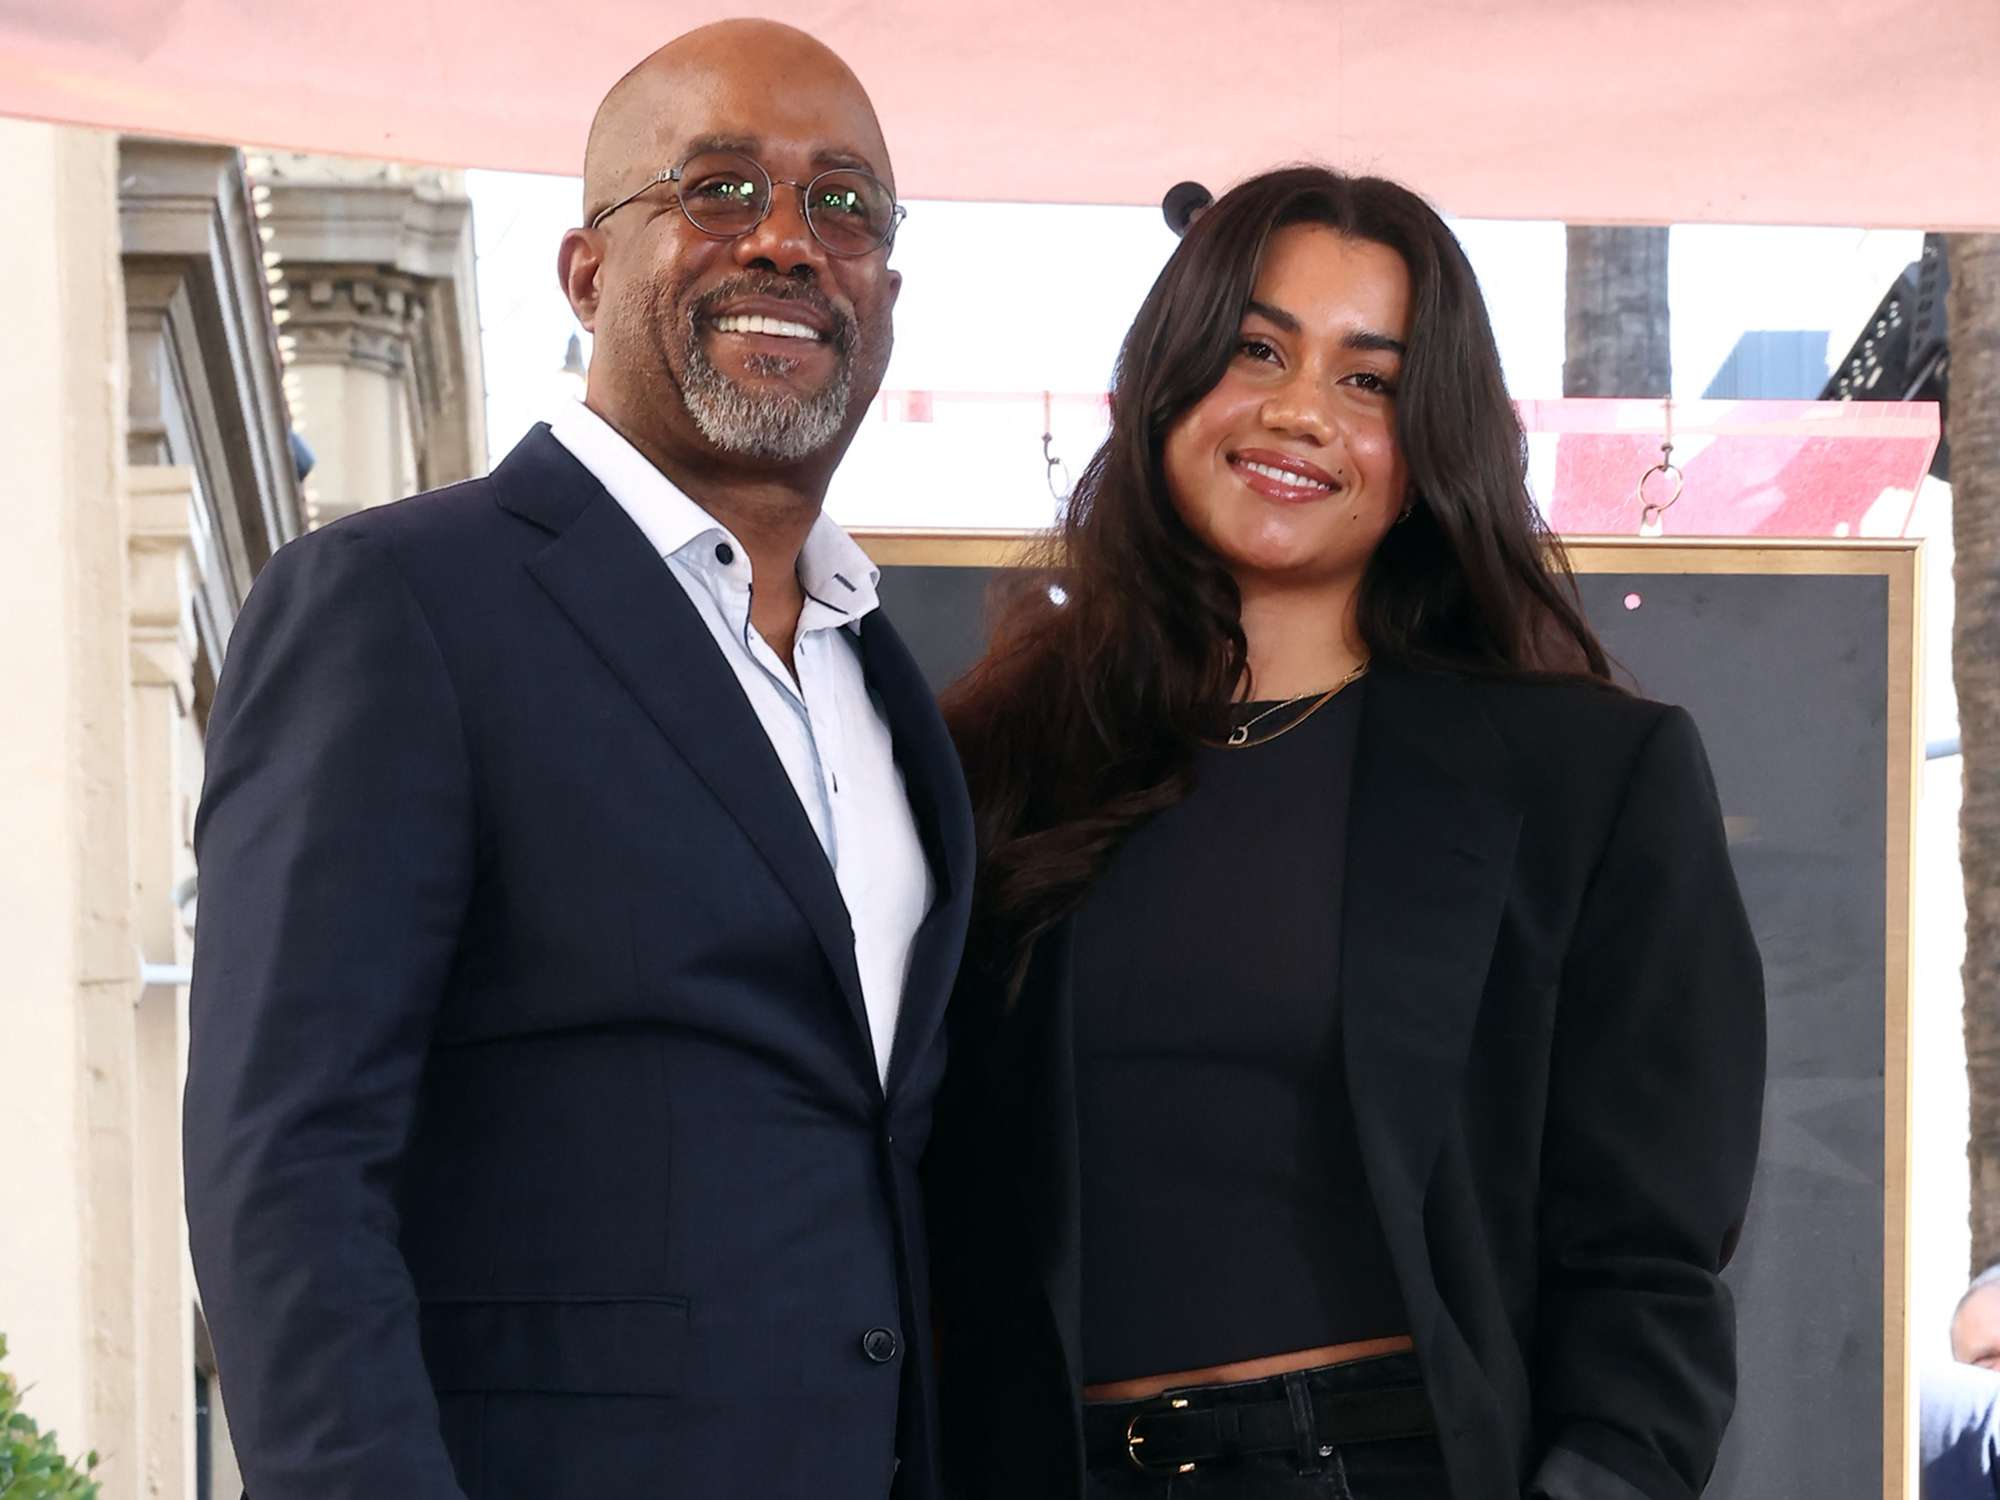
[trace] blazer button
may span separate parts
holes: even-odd
[[[894,1359],[898,1351],[898,1339],[893,1331],[884,1327],[876,1327],[867,1331],[862,1338],[862,1349],[868,1360],[877,1363],[886,1363]]]

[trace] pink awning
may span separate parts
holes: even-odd
[[[1308,156],[1405,178],[1453,214],[1598,222],[1710,221],[2000,229],[2000,7],[1991,0],[1257,0],[1014,0],[1007,4],[919,0],[772,0],[749,8],[803,25],[844,53],[878,100],[906,197],[1149,204],[1181,177],[1217,185],[1274,162]],[[719,12],[642,0],[556,6],[532,0],[343,0],[337,4],[196,0],[8,0],[0,6],[0,113],[174,135],[448,164],[575,173],[593,104],[622,69],[661,41]]]

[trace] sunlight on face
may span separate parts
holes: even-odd
[[[1294,225],[1272,236],[1240,328],[1237,350],[1219,382],[1177,421],[1166,438],[1164,466],[1173,503],[1188,525],[1246,587],[1336,585],[1357,577],[1405,503],[1408,478],[1396,434],[1396,394],[1409,335],[1412,294],[1407,268],[1394,250],[1317,225]]]

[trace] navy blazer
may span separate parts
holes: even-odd
[[[1481,679],[1380,667],[1370,677],[1351,792],[1338,992],[1348,1089],[1365,1167],[1439,1424],[1454,1500],[1692,1500],[1706,1481],[1734,1401],[1734,1316],[1722,1272],[1743,1219],[1758,1147],[1766,1047],[1761,965],[1730,866],[1719,805],[1698,736],[1687,714],[1588,683]],[[1039,944],[1017,1001],[1006,1003],[992,954],[971,954],[951,1015],[954,1062],[925,1175],[932,1186],[948,1489],[956,1495],[1074,1500],[1082,1491],[1079,1217],[1073,1019],[1066,922]]]
[[[964,934],[971,884],[971,818],[956,757],[916,663],[878,610],[858,630],[867,679],[889,723],[937,891],[915,944],[885,1088],[877,1074],[845,910],[832,869],[752,708],[681,588],[629,516],[542,426],[486,478],[344,519],[275,555],[241,613],[208,727],[185,1146],[192,1249],[238,1456],[252,1500],[670,1500],[674,1496],[927,1497],[935,1470],[926,1255],[916,1173],[944,1065],[943,1017]]]

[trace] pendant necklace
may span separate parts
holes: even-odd
[[[1310,692],[1300,694],[1262,711],[1232,730],[1222,747],[1232,749],[1251,748],[1272,742],[1307,721],[1344,689],[1364,675],[1369,667],[1364,660],[1332,687],[1320,694],[1317,701],[1295,719],[1260,739],[1252,740],[1249,734],[1258,723],[1313,696]]]

